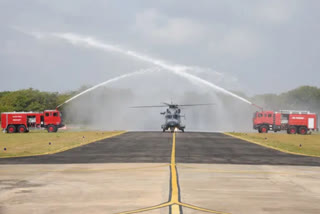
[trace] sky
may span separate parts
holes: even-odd
[[[132,50],[155,59],[159,59],[174,65],[183,65],[198,69],[187,71],[193,74],[230,90],[241,91],[249,95],[265,93],[280,93],[304,85],[320,86],[320,62],[319,58],[320,42],[320,12],[320,1],[314,0],[245,0],[239,1],[224,0],[182,1],[164,0],[160,1],[140,0],[133,1],[115,0],[73,0],[63,1],[27,0],[22,2],[18,0],[0,0],[0,91],[33,88],[42,90],[63,92],[77,89],[84,85],[94,85],[114,77],[139,70],[153,68],[157,66],[119,53],[104,51],[86,46],[82,46],[57,38],[35,36],[35,32],[45,34],[69,34],[92,38],[103,43],[117,46],[125,50]],[[160,85],[179,84],[180,79],[172,74]],[[137,79],[134,84],[141,84],[142,80]],[[146,83],[146,87],[150,87],[150,83]]]

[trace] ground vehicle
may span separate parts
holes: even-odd
[[[308,131],[314,131],[318,130],[318,119],[317,114],[306,111],[283,110],[279,112],[267,111],[255,112],[253,119],[253,128],[258,130],[260,134],[261,133],[266,133],[270,130],[275,132],[283,130],[286,130],[288,134],[297,134],[295,133],[303,134],[307,134]]]
[[[30,128],[41,128],[41,127],[45,128],[50,132],[57,132],[58,128],[60,128],[64,126],[62,123],[62,113],[57,110],[47,110],[43,112],[7,112],[1,113],[1,127],[8,133],[12,133],[19,132],[21,133],[28,132]]]

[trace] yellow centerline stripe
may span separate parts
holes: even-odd
[[[170,203],[173,205],[169,208],[171,209],[171,214],[180,214],[180,206],[176,204],[180,203],[179,202],[179,191],[177,174],[175,158],[176,139],[176,134],[174,131],[173,136],[172,144],[171,163],[170,165],[171,169],[171,197]]]
[[[171,208],[171,214],[180,214],[180,206],[176,204],[172,204],[174,205],[171,205],[170,210]]]
[[[171,160],[171,166],[170,164],[171,170],[171,202],[175,203],[179,202],[179,193],[178,184],[177,173],[175,159],[175,132],[173,135],[172,151]]]

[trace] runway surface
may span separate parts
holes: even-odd
[[[50,155],[28,157],[0,159],[0,164],[61,164],[84,163],[170,163],[172,133],[152,132],[129,132],[122,135],[110,138],[56,154]],[[219,133],[211,133],[187,132],[185,133],[177,133],[176,138],[176,163],[183,163],[223,164],[239,164],[262,165],[290,165],[313,166],[320,166],[320,158],[303,156],[288,154],[257,145]]]
[[[252,213],[271,214],[275,213],[290,214],[308,213],[315,214],[320,213],[319,197],[320,193],[320,166],[320,158],[315,158],[288,154],[273,150],[219,133],[191,133],[130,132],[119,136],[103,140],[53,155],[0,159],[0,214],[58,213],[67,214],[105,213],[116,214],[150,213],[159,214],[192,214],[205,213],[228,214],[234,213],[245,214]]]

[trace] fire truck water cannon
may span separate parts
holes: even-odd
[[[263,111],[263,107],[257,105],[253,103],[250,104],[255,107],[256,107],[262,111]]]
[[[253,118],[253,128],[257,130],[260,133],[267,133],[268,131],[272,131],[276,132],[284,130],[289,134],[300,134],[304,135],[312,131],[319,131],[318,124],[318,118],[317,114],[306,111],[286,110],[282,110],[278,112],[270,111],[265,111],[255,112]]]
[[[49,132],[57,132],[59,128],[63,127],[62,113],[57,110],[46,110],[42,112],[7,112],[1,113],[1,128],[8,133],[13,133],[18,132],[20,133],[29,132],[30,129],[36,129],[45,128]]]

